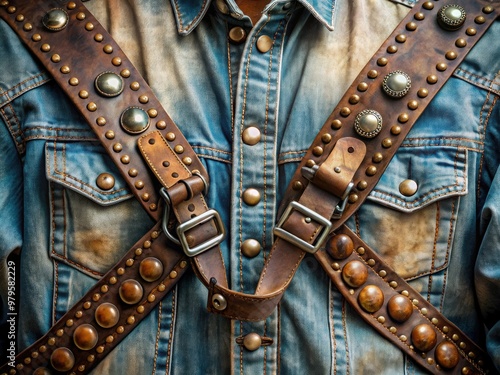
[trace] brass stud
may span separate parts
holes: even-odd
[[[421,12],[417,12],[414,16],[415,19],[419,21],[421,21],[425,19],[425,15]]]
[[[466,345],[465,342],[460,342],[459,347],[462,349],[466,349]]]
[[[69,74],[71,72],[71,68],[70,70],[69,66],[65,65],[60,68],[60,72],[64,74]]]
[[[483,13],[487,14],[491,14],[494,10],[495,9],[491,6],[486,6],[482,9]]]
[[[311,159],[306,162],[306,166],[310,168],[314,167],[316,164],[314,160]]]
[[[260,202],[261,198],[261,194],[258,189],[252,188],[248,188],[243,192],[242,197],[243,201],[248,205],[250,206],[254,206],[258,204]]]
[[[368,271],[366,266],[362,262],[357,260],[354,260],[349,262],[343,267],[342,272],[342,277],[345,283],[351,287],[356,288],[360,287],[367,281],[368,277]]]
[[[156,118],[158,115],[158,111],[156,109],[152,108],[150,109],[148,109],[147,112],[150,118]]]
[[[82,324],[76,328],[73,334],[73,340],[75,344],[79,349],[87,351],[93,349],[97,343],[98,339],[98,333],[94,326],[90,324]]]
[[[436,75],[432,74],[427,77],[427,81],[429,84],[433,84],[437,83],[438,79],[438,77]]]
[[[227,302],[223,295],[219,294],[214,294],[212,297],[211,302],[212,300],[212,305],[216,310],[221,311],[225,310],[227,307]]]
[[[106,44],[103,48],[103,51],[107,54],[111,54],[113,52],[113,48],[110,44]]]
[[[140,88],[140,84],[137,82],[133,82],[130,84],[130,88],[134,91],[138,91]]]
[[[122,63],[122,59],[119,57],[114,57],[112,60],[112,64],[115,66],[120,66]]]
[[[85,365],[82,365],[78,366],[78,371],[82,372],[85,371]]]
[[[139,272],[141,276],[145,281],[149,282],[153,282],[159,279],[163,273],[163,266],[162,262],[158,259],[153,257],[148,257],[141,261],[139,268]]]
[[[366,175],[370,176],[374,176],[377,172],[377,168],[374,166],[369,166],[366,170]]]
[[[81,99],[87,99],[89,96],[89,92],[85,90],[81,90],[78,94]]]
[[[87,104],[87,110],[91,112],[95,112],[97,109],[97,104],[93,102],[91,102]]]
[[[184,147],[181,145],[177,145],[174,147],[174,151],[178,154],[182,154],[184,151]]]
[[[40,48],[42,52],[49,52],[51,50],[51,46],[49,44],[45,43],[46,44],[42,44],[41,48]]]
[[[241,27],[237,26],[232,28],[231,29],[228,34],[229,39],[232,43],[236,44],[240,44],[244,42],[245,41],[247,36],[246,31]]]
[[[150,248],[152,243],[150,242],[152,241],[147,240],[145,242],[144,240],[143,247],[143,248],[148,249]]]
[[[303,185],[301,181],[295,181],[292,186],[292,189],[295,191],[301,191],[303,189]]]
[[[115,285],[117,282],[118,281],[116,277],[114,276],[113,276],[109,279],[109,283],[112,285]]]
[[[73,352],[69,349],[65,347],[61,347],[55,349],[52,353],[50,359],[51,364],[53,368],[57,371],[61,372],[65,372],[71,370],[75,363],[75,358]]]
[[[14,6],[9,6],[7,9],[7,13],[12,14],[16,12],[17,10],[18,9]]]
[[[377,78],[378,76],[378,72],[375,70],[370,70],[369,72],[368,70],[367,76],[368,78],[373,79]]]
[[[408,108],[411,110],[416,110],[418,107],[419,106],[418,101],[414,100],[413,100],[409,102],[408,103]]]
[[[378,322],[382,324],[384,324],[386,322],[386,318],[383,316],[379,316],[377,319]]]
[[[358,190],[364,190],[368,187],[368,183],[366,181],[362,180],[363,181],[360,181],[357,185]]]
[[[411,316],[413,312],[413,306],[409,299],[401,295],[395,295],[389,300],[387,306],[388,312],[392,319],[400,323],[407,321]]]
[[[439,63],[436,65],[436,69],[441,72],[446,71],[447,68],[447,64],[445,63]]]
[[[475,36],[477,34],[477,30],[475,28],[469,27],[471,28],[467,28],[466,33],[469,36]]]
[[[102,354],[104,352],[105,348],[102,344],[100,347],[99,345],[96,349],[96,352],[100,354]]]
[[[402,335],[400,336],[399,337],[399,338],[402,342],[406,342],[408,339],[406,335]]]
[[[358,102],[359,104],[360,98],[358,95],[352,95],[349,99],[349,103],[353,105],[357,104]]]
[[[114,341],[114,337],[111,335],[110,335],[106,337],[106,343],[112,343]]]
[[[76,19],[81,21],[85,19],[86,17],[85,13],[84,12],[80,12],[76,15]]]
[[[414,22],[410,22],[406,24],[406,29],[409,31],[415,31],[417,28],[417,24]]]
[[[258,255],[261,251],[262,247],[260,243],[257,240],[253,239],[247,239],[242,243],[241,247],[241,251],[244,256],[248,258],[253,258]]]
[[[373,259],[369,259],[367,262],[368,265],[372,267],[376,264],[376,261]]]
[[[402,130],[401,126],[397,125],[395,125],[391,127],[391,134],[395,135],[399,135],[400,134]]]
[[[313,148],[312,152],[314,156],[320,156],[322,155],[324,151],[322,147],[318,146],[317,146]]]
[[[398,50],[398,47],[394,45],[392,45],[387,48],[387,52],[391,54],[395,54]]]
[[[463,48],[467,46],[467,43],[465,39],[461,38],[460,38],[456,40],[455,45],[460,48]]]
[[[325,244],[325,248],[331,257],[337,260],[347,259],[352,253],[354,248],[354,244],[351,238],[344,234],[339,234],[329,238]]]
[[[391,281],[389,284],[390,287],[394,289],[398,287],[398,283],[395,281]]]
[[[342,122],[340,120],[336,119],[337,120],[333,120],[331,124],[331,128],[334,130],[339,130],[342,126]]]
[[[126,329],[122,326],[118,326],[120,327],[117,327],[116,332],[119,334],[123,334],[125,330]]]
[[[128,69],[123,69],[122,71],[121,69],[120,75],[124,78],[129,78],[131,75],[131,71]]]
[[[409,115],[407,113],[403,113],[398,116],[398,121],[401,123],[405,123],[409,121]]]
[[[1,0],[0,2],[0,6],[3,7],[5,7],[9,5],[9,1],[7,0]]]
[[[78,78],[74,77],[72,77],[72,79],[71,77],[69,81],[68,81],[71,86],[75,86],[79,85],[79,81]]]
[[[20,14],[16,16],[16,21],[19,22],[23,22],[25,20],[25,16],[21,14]]]
[[[139,314],[143,314],[145,312],[145,308],[144,305],[140,305],[142,306],[138,306],[136,310]]]
[[[138,173],[138,170],[134,168],[133,168],[129,170],[128,173],[130,177],[137,177]]]
[[[160,292],[164,292],[166,289],[166,288],[165,284],[160,284],[158,287],[158,291]]]
[[[59,63],[61,60],[61,56],[58,54],[53,54],[51,57],[51,61],[55,63]]]
[[[143,186],[145,186],[143,181],[139,180],[140,181],[136,181],[134,185],[136,189],[141,190],[145,187]]]
[[[121,163],[125,164],[129,164],[130,162],[130,157],[127,155],[125,155],[120,158]]]
[[[256,45],[259,52],[264,53],[268,52],[272,47],[273,45],[273,41],[270,37],[266,35],[261,35],[257,40]]]
[[[188,262],[186,261],[181,261],[180,265],[181,269],[184,269],[188,266]]]
[[[460,355],[456,347],[451,343],[447,341],[443,341],[435,348],[435,358],[438,364],[442,367],[446,369],[453,369],[458,363],[460,359]]]
[[[422,6],[424,9],[428,10],[432,10],[434,8],[434,4],[430,1],[425,2]]]
[[[368,84],[364,82],[362,82],[358,84],[357,89],[357,90],[361,92],[365,92],[368,88]]]
[[[424,88],[422,88],[418,90],[417,94],[420,98],[424,98],[427,97],[429,93],[428,89]]]
[[[378,274],[379,274],[380,277],[385,278],[387,276],[387,272],[384,270],[380,270]]]
[[[167,133],[165,137],[167,141],[171,142],[175,141],[176,137],[175,133],[171,132],[170,132],[168,133]]]
[[[437,335],[433,327],[429,325],[424,323],[425,324],[420,324],[413,328],[411,335],[413,345],[420,351],[425,353],[434,348],[437,342]]]
[[[341,267],[339,263],[335,262],[331,264],[332,269],[336,271],[339,271]]]
[[[88,22],[87,24],[86,22],[85,29],[88,31],[93,31],[94,29],[94,25],[92,23]]]
[[[377,60],[377,65],[381,66],[382,67],[387,65],[388,61],[388,59],[384,57],[382,57]]]
[[[101,126],[105,126],[107,122],[105,118],[103,117],[98,117],[96,120],[97,125],[103,127]]]
[[[243,346],[249,351],[254,351],[260,348],[262,344],[262,340],[261,336],[256,333],[248,333],[243,339]]]
[[[101,296],[99,293],[95,293],[94,295],[93,293],[92,299],[94,302],[98,302],[100,300]]]
[[[351,113],[351,112],[350,108],[346,107],[342,107],[340,111],[340,115],[343,117],[348,117]]]
[[[457,57],[457,53],[453,51],[448,51],[445,55],[445,57],[449,60],[455,60]]]
[[[122,301],[127,304],[132,305],[138,303],[142,299],[144,292],[141,284],[137,281],[133,279],[128,279],[121,283],[119,290],[119,295]]]
[[[484,24],[486,21],[485,17],[481,16],[479,16],[475,18],[475,23],[478,24]]]
[[[156,297],[154,294],[150,294],[147,298],[148,302],[152,303],[153,302],[155,301]]]
[[[391,333],[396,334],[397,332],[397,328],[393,326],[392,325],[389,329],[389,330]]]
[[[414,195],[418,190],[418,186],[416,182],[414,180],[408,179],[400,183],[399,188],[400,193],[405,196],[410,197]]]
[[[32,36],[32,40],[35,42],[37,42],[41,41],[42,38],[40,34],[35,34]]]
[[[364,255],[366,251],[364,247],[359,247],[355,250],[359,253],[357,254]]]
[[[375,153],[373,157],[372,156],[372,161],[375,163],[380,163],[383,159],[383,155],[380,153]]]
[[[33,28],[32,24],[30,23],[25,23],[23,26],[24,31],[31,31]]]
[[[353,204],[358,201],[359,197],[357,194],[353,193],[351,193],[350,195],[349,193],[348,202],[349,204]]]
[[[113,146],[113,151],[117,153],[121,152],[123,149],[123,148],[122,144],[118,143],[115,143]]]
[[[74,324],[74,320],[72,319],[68,319],[66,322],[66,326],[68,327],[72,327]]]
[[[401,290],[401,295],[403,295],[407,297],[409,297],[409,292],[407,290],[403,290],[402,292]]]
[[[374,313],[378,311],[382,307],[384,300],[384,295],[382,291],[378,286],[374,285],[366,285],[360,292],[358,296],[358,301],[360,305],[366,312],[370,313]]]
[[[44,353],[47,351],[47,347],[44,345],[43,345],[39,347],[39,352]]]
[[[389,138],[385,138],[384,140],[383,138],[382,144],[383,148],[388,148],[392,147],[392,143],[393,144],[391,139]]]
[[[100,43],[101,42],[104,40],[104,36],[102,34],[98,33],[94,36],[94,39],[95,41]]]
[[[400,34],[396,36],[395,40],[399,43],[405,43],[407,39],[406,35],[402,34]]]
[[[143,104],[145,104],[149,102],[149,97],[146,95],[141,95],[139,98],[139,102]]]

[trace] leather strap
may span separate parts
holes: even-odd
[[[278,237],[268,258],[255,295],[246,295],[228,289],[222,258],[218,251],[210,250],[192,258],[195,272],[209,289],[209,310],[231,318],[261,321],[274,310],[306,251],[314,251],[319,248],[330,230],[338,228],[366,197],[415,120],[468,51],[498,15],[486,0],[470,4],[463,0],[459,2],[467,9],[479,7],[470,13],[460,32],[443,32],[435,20],[437,9],[432,1],[424,3],[422,9],[416,7],[395,31],[359,76],[321,131],[301,165],[303,172],[297,172],[291,184],[283,207],[288,207],[276,232]],[[201,193],[208,178],[196,156],[145,83],[116,44],[85,8],[78,1],[66,3],[63,10],[69,15],[69,22],[62,33],[47,31],[38,21],[31,23],[26,19],[38,20],[59,4],[35,4],[21,0],[12,5],[5,0],[0,3],[0,13],[41,60],[94,129],[130,184],[131,188],[153,218],[159,219],[159,197],[154,179],[142,166],[137,154],[136,143],[153,173],[165,188],[179,223],[191,222],[192,215],[203,216],[208,210]],[[56,324],[55,336],[45,337],[21,354],[18,371],[28,371],[67,351],[55,351],[54,346],[75,349],[73,337],[77,327],[94,318],[83,310],[73,309]],[[404,69],[411,77],[413,87],[410,96],[398,101],[379,94],[381,80],[391,69]],[[182,232],[185,248],[194,249],[221,234],[213,215]],[[118,119],[123,118],[124,108],[137,107],[144,110],[157,129],[139,137],[135,132],[123,132]],[[73,370],[90,369],[128,330],[119,325],[114,339],[99,331],[99,339],[104,342],[85,353],[91,356],[81,362],[82,354],[72,365]],[[118,73],[128,87],[117,97],[103,99],[96,93],[93,82],[99,74],[109,70]],[[372,108],[382,115],[384,125],[380,134],[372,138],[360,137],[353,129],[353,123],[360,122],[361,108]],[[137,278],[138,265],[142,252],[131,249],[123,266],[109,272],[124,272],[122,280]],[[159,248],[175,260],[164,259],[163,265],[178,264],[174,280],[187,265],[182,255],[173,256],[167,241],[157,228],[153,231],[162,244]],[[96,297],[96,290],[106,291],[112,300],[117,298],[118,282],[111,284],[105,276],[83,300]],[[100,63],[88,65],[76,53],[65,56],[72,38],[90,46],[83,49],[90,59]],[[425,39],[435,38],[437,56],[429,56],[420,43],[410,43],[425,29]],[[348,196],[349,203],[343,214],[330,225],[330,219],[349,190],[351,179],[355,187]],[[315,254],[328,271],[324,250]],[[125,322],[132,326],[141,318],[129,316]],[[470,358],[461,358],[469,363],[471,370],[477,364]],[[147,298],[147,305],[152,307],[157,298]],[[394,335],[385,335],[401,347]],[[330,273],[339,288],[346,288]],[[418,357],[418,353],[409,346],[412,357]],[[154,156],[169,154],[162,161]],[[383,282],[379,282],[381,291],[387,289]],[[408,295],[418,295],[408,287]],[[136,259],[131,257],[132,252],[140,256]],[[450,324],[453,332],[460,332]],[[120,307],[124,301],[117,300]],[[421,66],[429,67],[424,72]]]

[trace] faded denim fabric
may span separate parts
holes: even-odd
[[[414,1],[360,0],[272,0],[253,29],[249,18],[243,15],[233,0],[208,2],[197,0],[147,1],[91,0],[85,4],[112,34],[137,66],[206,166],[212,180],[207,202],[221,214],[229,234],[222,247],[231,288],[252,294],[272,242],[272,229],[283,193],[302,155],[355,76],[407,12]],[[496,22],[457,70],[414,127],[367,201],[347,224],[380,253],[391,266],[437,308],[488,351],[500,370],[500,182],[498,178],[500,127],[500,22]],[[6,258],[15,248],[22,247],[20,280],[19,351],[44,334],[153,223],[139,206],[95,136],[42,67],[23,46],[7,25],[0,21],[0,246],[3,312],[2,323],[6,318]],[[420,374],[422,370],[394,346],[383,339],[364,323],[343,299],[313,257],[305,258],[278,308],[265,322],[253,323],[228,320],[206,313],[206,290],[191,271],[184,276],[171,294],[91,373],[96,374]],[[238,345],[234,339],[252,332],[272,338],[274,343],[251,352]],[[264,249],[254,258],[245,257],[240,248],[246,239],[257,239]],[[112,191],[102,191],[95,180],[103,172],[111,173],[117,181]],[[262,199],[255,207],[243,203],[242,193],[250,187],[259,190]],[[399,191],[399,183],[412,178],[420,187],[415,195],[406,198]],[[227,33],[237,25],[248,32],[245,43],[232,44]],[[257,145],[243,143],[242,133],[252,125],[262,134]],[[264,34],[272,39],[272,49],[263,53],[256,49],[256,40]]]

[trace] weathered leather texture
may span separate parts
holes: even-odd
[[[287,213],[280,222],[276,240],[264,266],[255,294],[251,295],[232,291],[228,285],[222,257],[217,246],[190,259],[193,269],[208,289],[208,310],[233,319],[263,320],[275,309],[305,254],[319,248],[315,255],[340,291],[366,321],[430,372],[440,372],[433,355],[442,342],[451,343],[460,356],[451,373],[483,373],[487,356],[461,332],[384,264],[372,250],[342,224],[362,203],[376,183],[413,124],[466,54],[499,15],[490,1],[454,1],[469,12],[464,25],[457,31],[444,31],[436,22],[437,13],[443,2],[432,1],[415,6],[362,71],[328,119],[305,156],[290,184],[280,211]],[[160,221],[163,202],[159,193],[160,185],[165,188],[172,204],[172,212],[178,223],[185,223],[208,211],[203,195],[209,177],[194,152],[158,102],[151,90],[121,50],[80,1],[56,1],[2,0],[0,4],[0,14],[40,60],[90,124],[145,209],[155,219]],[[159,223],[74,307],[42,338],[17,356],[17,369],[2,366],[0,373],[32,373],[38,367],[50,367],[50,359],[56,348],[69,348],[76,359],[67,373],[85,373],[95,366],[155,305],[171,288],[187,268],[187,257],[163,234]],[[386,96],[381,89],[383,78],[394,70],[403,70],[411,77],[412,88],[406,97],[396,99]],[[359,136],[353,126],[358,113],[366,109],[375,110],[382,116],[384,125],[377,136],[370,138]],[[148,113],[150,125],[142,134],[124,132],[118,119],[127,107],[139,107]],[[101,96],[95,88],[94,80],[101,72],[112,71],[124,78],[125,88],[121,94],[112,98]],[[185,231],[184,236],[190,249],[220,235],[220,229],[211,218]],[[334,259],[321,243],[328,233],[332,239],[341,232],[351,239],[354,252],[343,259]],[[104,329],[94,324],[95,309],[103,302],[111,302],[120,308],[120,322],[111,328]],[[94,349],[83,351],[75,346],[73,336],[75,329],[86,322],[96,326],[100,338]],[[403,322],[397,322],[386,314],[387,303],[394,296],[404,296],[412,302],[412,316]],[[140,261],[153,255],[167,265],[158,281],[144,283],[139,274]],[[362,286],[354,287],[347,285],[342,275],[344,264],[356,259],[365,265],[368,275]],[[423,354],[412,343],[412,329],[421,323],[430,326],[437,338],[435,345]],[[145,292],[139,303],[128,305],[121,302],[118,291],[122,282],[130,279],[140,280]],[[43,15],[55,8],[63,8],[70,18],[68,24],[62,31],[49,31],[42,24]],[[360,295],[366,285],[376,286],[384,295],[382,305],[371,313],[359,305]],[[349,202],[339,218],[332,218],[344,196]],[[418,40],[433,40],[431,48]],[[223,308],[216,302],[222,299],[228,304]],[[332,221],[331,229],[324,223]]]

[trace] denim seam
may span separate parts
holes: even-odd
[[[428,290],[427,301],[430,302],[430,298],[432,287],[433,277],[433,273],[432,271],[435,267],[437,249],[437,245],[438,241],[440,225],[439,226],[440,216],[440,210],[441,206],[440,206],[439,202],[436,202],[436,207],[435,228],[434,233],[433,250],[432,255],[431,266],[428,272],[429,273]]]
[[[500,86],[500,82],[497,81],[498,73],[493,80],[489,79],[484,76],[481,76],[467,70],[463,69],[459,67],[455,70],[454,76],[467,82],[477,87],[481,88],[486,89],[490,92],[500,95],[500,90],[493,86]],[[478,80],[475,81],[467,77],[472,77]]]
[[[201,9],[198,13],[189,24],[185,27],[183,25],[182,17],[182,13],[178,4],[178,0],[174,0],[176,10],[177,10],[178,17],[176,16],[179,22],[179,31],[185,31],[189,29],[192,25],[196,23],[198,19],[202,16],[206,3],[206,0],[204,0]]]
[[[38,87],[51,80],[51,78],[47,78],[41,81],[35,83],[17,92],[12,96],[9,95],[9,92],[13,91],[17,88],[32,80],[34,80],[45,75],[45,73],[40,73],[28,78],[21,82],[11,87],[7,90],[0,93],[0,97],[5,97],[6,99],[4,103],[0,103],[0,106],[10,102],[23,94],[28,91],[34,88]]]
[[[25,141],[23,138],[23,134],[22,130],[20,126],[19,120],[10,102],[7,105],[0,108],[0,112],[11,135],[16,145],[16,148],[19,154],[23,154],[25,151]],[[13,114],[9,116],[5,111],[5,107],[9,107]],[[15,122],[16,130],[15,130],[11,120],[12,118]]]
[[[54,266],[54,288],[53,292],[52,311],[52,325],[54,325],[56,321],[56,303],[58,296],[58,284],[59,280],[58,269],[58,264],[56,260],[54,258],[53,262]]]
[[[453,238],[452,238],[454,230],[453,220],[456,210],[456,200],[453,200],[452,205],[452,209],[450,217],[450,230],[448,234],[448,238],[447,249],[446,253],[445,264],[448,264],[452,245],[452,242]],[[447,283],[447,270],[446,268],[444,275],[443,287],[442,289],[440,305],[440,311],[442,310],[444,302],[445,291]]]
[[[155,347],[153,359],[153,364],[152,375],[155,375],[156,371],[158,355],[159,344],[159,340],[161,332],[161,323],[162,305],[163,301],[160,301],[157,308],[158,315],[157,322],[157,331],[155,339]]]
[[[177,307],[176,302],[176,295],[177,287],[176,287],[171,291],[172,295],[172,308],[171,313],[172,315],[170,324],[170,328],[168,346],[167,350],[166,367],[166,373],[167,375],[170,371],[170,367],[172,352],[172,345],[173,343],[175,326],[176,312]]]
[[[343,331],[344,339],[346,354],[346,375],[350,375],[350,356],[347,331],[347,323],[346,304],[347,302],[345,298],[342,298],[343,301],[342,306],[342,319]]]

